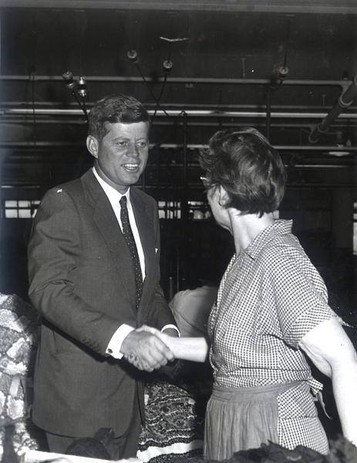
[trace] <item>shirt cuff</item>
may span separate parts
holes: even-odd
[[[129,325],[125,324],[122,324],[115,332],[112,337],[108,345],[105,353],[117,359],[122,359],[123,355],[120,351],[123,342],[127,335],[134,331],[134,328]]]
[[[178,335],[179,338],[181,335],[180,331],[179,331],[178,327],[172,324],[168,324],[164,326],[161,330],[162,334],[166,329],[173,329],[177,331]]]

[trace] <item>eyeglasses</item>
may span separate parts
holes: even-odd
[[[201,180],[205,189],[210,189],[213,185],[208,178],[204,176],[200,176],[200,180]]]
[[[202,182],[204,187],[207,188],[208,186],[208,181],[207,177],[201,176],[200,175],[200,179]]]
[[[200,176],[200,180],[201,180],[206,191],[210,190],[212,188],[217,186],[218,184],[214,182],[212,184],[212,181],[208,178],[204,176]]]

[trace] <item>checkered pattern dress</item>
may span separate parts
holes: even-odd
[[[337,316],[328,305],[326,287],[321,277],[306,255],[297,238],[291,233],[292,221],[277,220],[256,237],[250,245],[238,255],[233,256],[221,281],[216,302],[212,309],[209,320],[209,333],[211,340],[210,360],[213,367],[215,386],[219,388],[253,388],[294,382],[294,387],[277,394],[277,443],[292,450],[298,445],[303,445],[323,453],[328,453],[327,439],[317,415],[315,404],[316,399],[310,392],[316,393],[323,388],[311,375],[311,371],[302,352],[298,347],[303,336],[323,321]],[[217,422],[216,417],[211,417],[213,426]]]

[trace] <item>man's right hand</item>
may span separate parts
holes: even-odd
[[[149,372],[158,369],[167,364],[169,361],[174,360],[174,355],[164,342],[155,333],[161,334],[160,332],[152,328],[148,331],[144,326],[133,331],[127,335],[122,344],[121,351],[128,362],[132,364],[137,368]]]

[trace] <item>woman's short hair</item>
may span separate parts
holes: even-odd
[[[119,95],[107,96],[96,102],[90,111],[88,119],[88,135],[91,135],[100,140],[104,137],[107,132],[106,122],[113,123],[123,123],[150,122],[150,117],[143,104],[133,97],[121,94],[117,94]]]
[[[239,130],[222,130],[215,133],[209,141],[209,148],[200,152],[200,165],[206,173],[208,189],[221,185],[227,192],[229,199],[224,207],[234,207],[244,214],[257,214],[270,213],[277,209],[285,193],[286,173],[284,165],[278,152],[273,148],[265,137],[256,129],[250,127]]]

